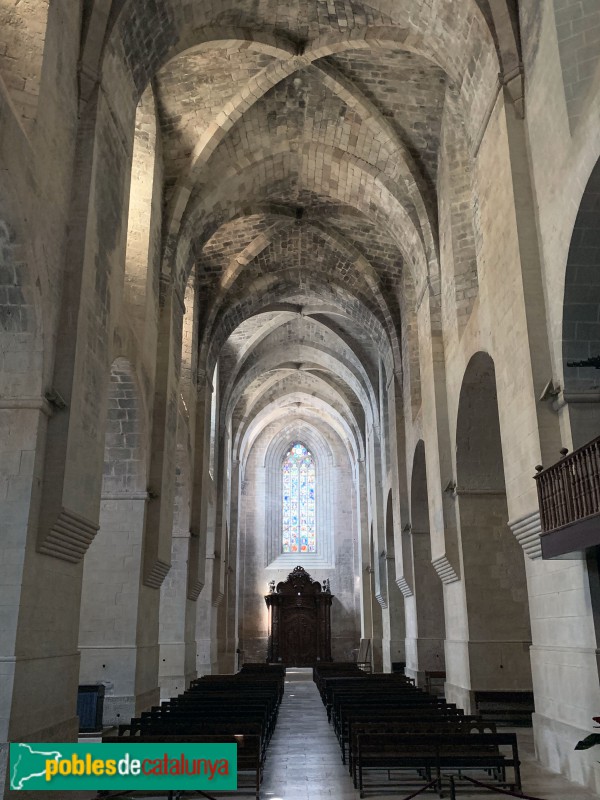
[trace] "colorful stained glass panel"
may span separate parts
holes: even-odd
[[[282,516],[283,520],[282,553],[316,553],[315,506],[315,466],[312,454],[300,443],[295,443],[285,456],[282,466]]]

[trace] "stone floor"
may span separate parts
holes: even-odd
[[[339,746],[332,729],[327,721],[326,713],[312,679],[312,670],[300,669],[287,669],[285,696],[280,709],[276,730],[269,747],[260,800],[358,800],[360,794],[354,788],[346,767],[342,764]],[[542,768],[535,762],[531,730],[520,729],[518,733],[522,770],[523,792],[540,800],[599,800],[598,795],[592,794],[559,776]],[[478,800],[506,796],[496,793],[479,791],[475,793],[461,787],[457,793],[458,800]],[[368,793],[370,800],[402,800],[409,794],[409,790],[399,793],[380,795]],[[418,797],[434,799],[438,795],[427,791]],[[219,793],[221,799],[233,796]],[[235,797],[244,796],[239,792]]]

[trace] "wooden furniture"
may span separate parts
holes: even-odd
[[[236,743],[237,748],[239,788],[249,788],[258,800],[267,747],[273,733],[284,686],[284,672],[278,667],[255,671],[251,669],[232,675],[211,675],[195,680],[186,692],[133,719],[127,724],[119,725],[117,737],[104,737],[103,742],[123,744],[129,740],[136,743],[156,742],[165,743]],[[156,795],[174,800],[176,792],[158,791]]]
[[[535,711],[534,697],[533,692],[523,691],[474,691],[474,697],[476,713],[486,719],[494,721],[500,725],[512,727],[519,726],[532,727],[532,715]]]
[[[536,478],[542,530],[540,539],[543,559],[549,559],[586,551],[600,544],[600,436],[568,455],[566,449],[561,450],[562,458],[555,464],[545,469],[536,466],[537,473]]]
[[[303,568],[298,566],[290,574],[286,581],[279,583],[274,591],[264,597],[269,611],[269,633],[267,661],[272,663],[277,662],[290,666],[311,666],[319,662],[331,662],[331,632],[330,613],[333,597],[330,592],[324,591],[320,583],[313,580]]]
[[[438,714],[425,715],[414,709],[395,716],[390,715],[386,718],[381,711],[377,712],[377,721],[371,721],[358,716],[349,718],[348,731],[348,741],[342,743],[344,759],[343,764],[347,761],[354,785],[358,785],[356,758],[358,743],[358,736],[371,734],[380,735],[384,734],[437,733],[497,733],[494,723],[483,722],[479,716],[467,716],[456,713],[445,716]],[[345,757],[347,748],[347,760]]]
[[[405,676],[385,674],[367,675],[343,663],[338,670],[335,664],[314,667],[314,678],[340,744],[343,762],[347,763],[355,785],[363,798],[368,790],[377,793],[416,791],[411,797],[433,788],[442,797],[451,776],[453,780],[451,789],[455,794],[457,782],[485,781],[484,786],[493,791],[508,789],[521,792],[520,767],[516,735],[512,733],[498,733],[495,724],[478,715],[464,715],[461,709],[414,686],[414,682]]]
[[[425,691],[431,694],[444,695],[446,678],[446,671],[425,671]]]
[[[368,673],[372,673],[372,666],[371,643],[371,639],[362,639],[360,643],[359,650],[357,656],[357,665],[362,670]]]
[[[443,797],[443,775],[456,771],[455,781],[462,777],[463,773],[471,771],[493,775],[495,785],[499,788],[506,788],[513,792],[521,792],[520,764],[516,733],[488,733],[478,734],[446,733],[426,734],[412,732],[408,734],[362,734],[357,736],[356,768],[358,788],[362,799],[367,788],[378,792],[382,788],[388,789],[391,782],[388,778],[393,771],[397,774],[418,772],[429,781],[434,780],[439,796]],[[381,775],[378,781],[365,786],[364,777],[367,771]],[[509,779],[506,773],[506,768],[513,768],[513,778]],[[501,752],[500,747],[510,748],[510,755]],[[401,778],[397,777],[393,783],[402,787]]]

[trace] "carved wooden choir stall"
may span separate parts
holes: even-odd
[[[269,610],[269,639],[267,661],[272,662],[279,662],[289,666],[310,666],[319,661],[331,661],[331,634],[330,613],[333,597],[329,591],[328,580],[323,587],[319,582],[312,580],[310,576],[302,567],[298,566],[290,574],[286,581],[278,583],[276,589],[272,581],[271,592],[264,597]]]

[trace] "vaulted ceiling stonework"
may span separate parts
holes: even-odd
[[[163,224],[174,269],[179,262],[187,275],[193,263],[200,291],[201,367],[211,374],[220,353],[240,380],[255,357],[250,348],[280,348],[280,364],[272,353],[268,369],[276,375],[296,351],[296,360],[315,351],[323,363],[314,365],[328,383],[360,400],[346,376],[347,363],[360,359],[366,374],[360,391],[378,395],[379,358],[385,364],[386,384],[401,361],[402,323],[406,269],[419,292],[437,282],[437,170],[446,93],[458,91],[460,112],[452,123],[464,127],[485,88],[488,65],[500,72],[493,17],[468,3],[434,23],[433,13],[348,3],[315,2],[292,5],[254,3],[243,9],[239,3],[204,8],[201,17],[193,4],[165,3],[161,14],[151,6],[131,6],[130,15],[117,19],[107,47],[131,64],[132,55],[163,60],[151,82],[161,139],[163,181]],[[253,344],[245,347],[241,363],[235,364],[235,342],[253,318]],[[296,311],[297,323],[272,330],[274,309]],[[246,414],[251,413],[251,383],[244,391]],[[286,376],[287,392],[295,389],[292,376]],[[434,53],[430,39],[438,37],[440,46]],[[468,71],[460,63],[469,52]],[[370,415],[379,415],[371,402]],[[456,30],[461,38],[449,41]]]
[[[599,334],[598,160],[600,155],[599,8],[591,0],[0,0],[0,798],[13,796],[5,785],[9,741],[75,741],[78,685],[105,685],[104,724],[115,725],[184,690],[195,677],[229,671],[273,653],[265,593],[299,565],[331,591],[331,655],[346,662],[366,653],[375,672],[401,668],[422,687],[432,672],[443,674],[446,700],[476,714],[484,691],[531,714],[537,759],[563,776],[548,794],[589,800],[600,787],[594,755],[572,749],[590,727],[590,709],[600,707],[598,569],[592,544],[569,545],[571,525],[594,527],[600,388],[595,371]],[[577,486],[538,497],[537,482],[576,475]],[[551,530],[551,521],[582,508],[588,516]],[[569,559],[552,561],[555,533]],[[528,759],[527,780],[537,781],[539,765]]]

